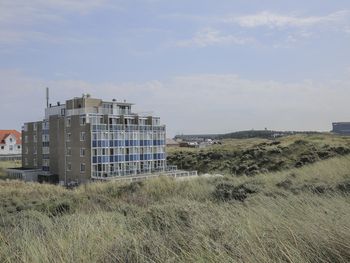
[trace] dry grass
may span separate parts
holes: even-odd
[[[253,175],[259,173],[274,172],[301,166],[337,156],[345,155],[350,153],[350,137],[344,137],[327,133],[324,134],[310,135],[301,134],[283,137],[273,141],[265,139],[231,139],[223,140],[223,145],[214,145],[203,149],[189,148],[171,148],[168,154],[168,164],[177,165],[180,169],[196,170],[202,173],[218,173],[232,175]]]
[[[350,262],[350,173],[350,157],[342,157],[320,162],[298,169],[249,177],[201,178],[185,181],[177,181],[167,178],[159,178],[140,183],[99,183],[87,185],[71,191],[58,186],[33,184],[12,181],[0,183],[0,262]],[[233,192],[236,188],[242,189],[253,189],[242,202],[235,200]]]

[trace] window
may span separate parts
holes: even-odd
[[[34,146],[34,154],[37,154],[37,148],[38,147]]]
[[[34,135],[34,142],[37,142],[37,135]]]
[[[4,148],[4,146],[1,146],[2,151]]]
[[[51,148],[48,147],[43,147],[42,150],[43,150],[43,154],[49,154],[50,153],[49,149]]]
[[[33,123],[33,130],[36,131],[37,129],[37,123]]]
[[[45,167],[49,167],[49,159],[43,159],[43,166]]]
[[[85,155],[85,148],[80,148],[80,157],[84,157]]]
[[[34,163],[34,167],[37,167],[37,160],[38,159],[34,158],[33,163]]]
[[[85,132],[80,132],[80,141],[85,141]]]
[[[72,119],[68,118],[66,120],[66,127],[71,127],[71,120]]]
[[[86,117],[85,116],[81,116],[80,119],[80,125],[82,126],[86,124]]]
[[[71,133],[67,133],[66,141],[69,142],[70,142],[71,138]]]
[[[49,122],[48,121],[44,121],[43,124],[43,130],[48,130],[49,128]]]
[[[72,169],[71,163],[67,163],[67,171],[71,171]]]
[[[26,158],[24,158],[24,162],[27,167],[28,164],[28,159]]]
[[[12,144],[13,140],[11,137],[9,140]]]
[[[71,148],[67,148],[67,150],[65,151],[67,151],[66,155],[69,156],[73,155],[72,154]]]
[[[19,149],[21,149],[21,146],[19,145],[16,147]]]
[[[25,135],[25,143],[28,143],[28,137],[29,136]]]
[[[86,169],[85,164],[86,163],[81,163],[80,166],[80,172],[83,173],[85,172],[85,167]]]

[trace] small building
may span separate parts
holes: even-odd
[[[184,142],[180,142],[179,145],[181,147],[196,148],[199,146],[198,142],[188,142],[182,141]]]
[[[22,145],[21,147],[22,142],[21,133],[16,130],[0,130],[0,155],[20,155],[22,151]]]
[[[8,178],[12,179],[16,179],[21,180],[28,182],[37,182],[38,180],[38,175],[40,174],[41,170],[42,169],[34,169],[16,168],[10,168],[6,170]]]
[[[335,122],[337,123],[333,123],[333,128],[332,132],[335,133],[345,135],[350,135],[350,122]]]
[[[180,145],[180,143],[173,139],[166,139],[166,146],[169,147],[179,147]]]

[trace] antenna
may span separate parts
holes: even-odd
[[[50,88],[46,87],[46,99],[47,109],[49,106],[49,89]]]

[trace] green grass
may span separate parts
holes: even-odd
[[[138,183],[98,183],[82,186],[74,190],[68,190],[59,186],[11,181],[0,181],[0,262],[350,262],[350,157],[346,156],[322,161],[313,164],[278,172],[261,174],[254,176],[203,178],[181,181],[163,177]]]

